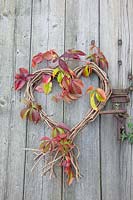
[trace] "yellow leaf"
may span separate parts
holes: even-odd
[[[53,75],[54,78],[60,70],[58,69],[60,68],[55,68],[53,71],[52,75]]]
[[[89,75],[90,74],[88,65],[86,65],[82,73],[82,74],[84,77],[88,77]]]
[[[43,90],[45,94],[49,94],[51,92],[52,88],[52,82],[48,82],[50,83],[44,83],[42,86]]]
[[[90,95],[90,103],[91,107],[95,110],[99,110],[98,109],[95,102],[95,92],[91,92]]]
[[[59,84],[60,84],[64,76],[63,72],[59,72],[58,77],[57,75],[57,80]]]

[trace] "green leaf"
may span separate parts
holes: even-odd
[[[91,107],[95,110],[99,110],[98,109],[95,102],[95,92],[93,91],[94,92],[90,92],[90,103]]]
[[[20,115],[22,119],[26,119],[28,117],[30,110],[29,108],[23,108],[25,109],[21,110]]]
[[[64,132],[64,130],[63,129],[58,127],[57,129],[60,134],[63,134]]]
[[[64,76],[63,72],[59,72],[57,78],[58,83],[60,84],[61,83]]]
[[[129,134],[128,135],[128,140],[132,145],[133,143],[133,134],[131,133]]]
[[[133,130],[133,123],[132,122],[128,122],[127,126],[128,126],[129,129]]]
[[[101,96],[97,93],[96,92],[96,97],[99,102],[103,102],[104,100],[105,99],[101,97],[103,96]]]
[[[106,100],[106,95],[103,89],[99,88],[96,89],[96,95],[97,93],[100,97],[101,98],[98,97],[100,101],[101,102],[105,102]]]
[[[44,83],[42,87],[43,87],[43,90],[45,94],[49,94],[51,92],[52,88],[52,82],[48,82],[50,83]]]
[[[60,70],[59,68],[55,68],[53,71],[52,75],[53,75],[54,78]]]
[[[128,137],[126,133],[124,132],[126,131],[122,131],[121,137],[121,141],[124,142]]]
[[[53,138],[57,136],[57,129],[55,127],[52,131],[52,136]]]

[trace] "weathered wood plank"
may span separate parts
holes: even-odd
[[[111,80],[113,87],[117,88],[123,88],[128,86],[127,75],[131,69],[132,61],[132,44],[131,40],[132,26],[132,19],[131,15],[132,5],[131,1],[126,2],[124,1],[105,1],[101,2],[100,9],[100,44],[101,48],[106,54],[109,61],[109,76]],[[102,200],[113,200],[117,198],[119,200],[131,200],[132,186],[131,180],[132,172],[131,165],[132,167],[131,147],[128,143],[122,144],[117,140],[117,126],[115,118],[108,116],[103,116],[101,122],[101,150],[102,184]],[[122,46],[118,46],[118,40],[122,38]],[[118,65],[118,60],[122,60],[122,65]]]
[[[6,187],[8,180],[8,159],[10,142],[11,134],[9,127],[11,119],[11,116],[10,111],[12,106],[10,100],[12,96],[12,92],[10,86],[10,85],[12,81],[13,70],[11,66],[14,64],[14,60],[12,57],[13,46],[14,30],[14,26],[15,20],[14,15],[15,11],[14,10],[15,6],[10,4],[5,3],[5,5],[3,1],[0,1],[0,6],[1,4],[0,11],[0,27],[2,31],[0,31],[0,61],[1,59],[0,66],[0,91],[1,89],[0,96],[0,126],[1,130],[0,139],[1,143],[0,148],[0,177],[0,199],[4,200],[7,196],[7,187]],[[8,29],[8,34],[4,34],[6,33]]]
[[[20,118],[19,111],[21,107],[21,97],[20,93],[15,94],[13,86],[14,74],[19,66],[25,66],[29,61],[29,57],[26,52],[28,51],[29,47],[29,38],[30,33],[29,29],[30,25],[30,13],[28,9],[30,8],[30,4],[25,1],[9,1],[0,1],[0,7],[1,11],[0,20],[0,25],[1,29],[0,34],[0,57],[1,62],[0,65],[0,69],[1,79],[0,77],[1,85],[1,98],[5,100],[5,104],[1,102],[1,113],[0,117],[1,131],[0,138],[1,136],[0,158],[1,156],[0,171],[0,199],[5,200],[23,199],[23,185],[24,163],[24,151],[22,150],[25,146],[25,142],[26,128],[25,123],[20,123]]]
[[[111,200],[116,199],[120,200],[120,190],[119,186],[120,182],[119,158],[120,146],[119,142],[117,140],[116,119],[111,116],[106,116],[101,117],[101,167],[102,171],[101,175],[102,179],[102,199],[105,200]],[[112,86],[117,88],[118,86],[118,41],[119,37],[118,35],[119,7],[119,1],[112,2],[110,1],[105,1],[101,3],[100,8],[100,46],[103,51],[106,52],[107,59],[109,60],[109,76],[111,80]]]
[[[120,1],[120,10],[119,17],[120,21],[119,26],[119,36],[122,40],[122,45],[120,49],[119,50],[119,54],[120,58],[118,58],[122,60],[122,65],[119,69],[119,86],[122,87],[129,87],[128,74],[133,72],[133,66],[132,62],[133,58],[133,38],[132,40],[133,34],[133,21],[132,17],[133,13],[133,1],[129,1],[125,2],[126,1]],[[133,199],[133,194],[132,169],[133,164],[132,155],[132,145],[131,145],[127,142],[123,143],[125,144],[121,144],[120,153],[120,174],[121,172],[120,181],[120,199],[123,200],[129,200]],[[132,106],[132,97],[131,100],[130,104],[128,108],[128,111],[132,117],[133,119]]]
[[[32,18],[32,32],[31,36],[32,44],[31,54],[33,55],[39,52],[43,52],[49,49],[55,49],[59,50],[59,53],[63,52],[64,46],[64,10],[65,6],[64,5],[64,1],[59,0],[58,3],[53,0],[48,1],[42,1],[37,0],[33,1]],[[42,178],[41,175],[41,168],[44,163],[42,162],[38,168],[31,174],[30,170],[33,165],[33,158],[32,154],[28,152],[26,160],[26,165],[25,188],[24,187],[25,194],[25,200],[33,199],[38,199],[57,200],[61,199],[61,169],[56,170],[57,174],[57,178],[53,178],[52,180],[49,180],[49,176]],[[47,96],[43,95],[39,95],[37,99],[42,105],[46,110],[49,115],[53,114],[53,118],[62,122],[63,118],[63,105],[61,104],[58,105],[51,100],[52,95],[58,92],[58,87],[54,86],[52,94]],[[30,123],[28,124],[27,137],[27,147],[35,147],[37,148],[39,144],[39,140],[40,136],[50,134],[50,130],[43,122],[39,125],[34,125]]]
[[[64,190],[64,195],[63,199],[68,200],[66,199],[78,200],[82,199],[87,200],[88,198],[91,200],[95,199],[98,200],[100,199],[100,172],[99,149],[99,121],[98,119],[93,123],[89,124],[81,133],[79,137],[78,137],[76,141],[80,149],[81,153],[79,160],[80,169],[83,176],[79,182],[75,181],[71,187],[68,187],[65,183]],[[94,39],[98,45],[98,33],[99,35],[98,26],[98,1],[93,1],[89,0],[77,1],[73,0],[71,1],[66,1],[66,23],[65,46],[66,49],[72,48],[76,48],[88,52],[90,42]],[[86,112],[89,108],[89,97],[85,96],[78,101],[74,102],[70,105],[65,104],[64,109],[64,119],[65,123],[66,123],[72,127],[73,125],[81,120]],[[89,87],[90,84],[98,85],[98,81],[96,77],[92,76],[89,81],[89,78],[83,80],[85,84],[85,88]]]
[[[23,151],[23,147],[38,147],[40,136],[51,132],[43,123],[36,125],[28,122],[28,126],[26,128],[26,121],[21,121],[19,114],[20,110],[23,106],[21,102],[23,98],[23,93],[15,93],[12,89],[14,73],[21,67],[29,67],[31,56],[41,51],[53,48],[58,49],[60,53],[64,51],[64,40],[66,49],[73,47],[88,51],[88,46],[91,40],[95,38],[97,45],[99,41],[99,19],[100,21],[100,47],[109,60],[110,65],[109,70],[109,74],[113,87],[127,87],[129,83],[127,79],[128,72],[133,72],[133,38],[132,40],[133,26],[132,16],[133,14],[133,4],[132,0],[124,1],[100,1],[100,14],[97,0],[70,1],[60,0],[57,1],[51,0],[42,1],[38,0],[28,1],[24,0],[8,1],[4,1],[0,0],[0,91],[0,126],[1,130],[0,139],[1,143],[0,150],[0,200],[24,200],[44,199],[51,200],[68,199],[77,200],[81,199],[112,200],[129,200],[133,199],[133,180],[132,176],[133,172],[133,151],[132,146],[128,143],[121,144],[117,139],[116,120],[110,116],[103,116],[99,124],[99,119],[86,127],[76,141],[80,148],[81,152],[79,161],[81,172],[83,176],[79,183],[74,183],[71,188],[63,184],[64,178],[61,177],[61,170],[57,170],[57,179],[49,180],[49,176],[42,178],[40,174],[43,163],[42,161],[39,166],[32,174],[30,170],[33,165],[33,157],[32,153]],[[77,121],[81,120],[89,106],[87,95],[70,105],[64,104],[64,109],[62,103],[56,104],[51,101],[51,97],[59,91],[57,86],[55,86],[52,94],[47,97],[43,95],[37,95],[38,102],[42,104],[49,114],[53,114],[53,118],[59,121],[63,121],[72,127]],[[86,88],[90,84],[99,84],[93,75],[90,79],[83,80]],[[129,110],[133,117],[133,95]],[[122,39],[122,46],[118,46],[118,39]],[[122,65],[118,66],[118,60],[122,60]]]

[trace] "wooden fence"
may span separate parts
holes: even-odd
[[[40,165],[32,174],[30,170],[33,165],[33,154],[22,150],[26,147],[38,147],[40,136],[48,132],[48,128],[42,123],[36,126],[31,123],[21,120],[19,113],[22,107],[23,92],[15,93],[13,87],[14,75],[20,66],[29,68],[31,63],[31,57],[37,53],[49,49],[56,49],[61,54],[65,49],[74,48],[80,49],[88,52],[88,47],[91,40],[95,40],[105,54],[109,61],[109,77],[114,88],[126,88],[129,84],[127,77],[129,72],[133,71],[133,0],[9,0],[0,0],[0,143],[0,200],[7,200],[86,200],[133,200],[133,152],[132,145],[125,143],[121,144],[117,139],[117,133],[116,120],[110,115],[97,118],[96,121],[88,125],[77,139],[77,143],[80,147],[81,153],[79,160],[81,172],[83,176],[78,184],[76,180],[70,188],[64,182],[64,177],[61,170],[57,168],[57,177],[51,180],[47,177],[41,177],[40,172]],[[47,110],[48,113],[51,114],[60,121],[63,121],[69,125],[72,126],[82,118],[88,108],[88,102],[85,96],[75,103],[69,105],[61,103],[57,105],[51,101],[51,94],[47,97],[39,97],[40,101]],[[98,80],[94,76],[90,81],[85,80],[86,85],[92,82],[97,84]],[[129,109],[129,114],[133,116],[132,100]],[[118,39],[122,39],[122,45],[118,45]],[[53,93],[57,93],[58,89],[55,87]]]

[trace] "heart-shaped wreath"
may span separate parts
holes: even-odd
[[[31,74],[28,73],[27,69],[23,68],[19,69],[20,73],[15,75],[15,90],[20,90],[26,84],[25,96],[24,94],[26,107],[22,110],[20,114],[23,119],[27,118],[35,123],[37,123],[41,120],[45,122],[51,129],[51,137],[45,136],[41,138],[41,143],[38,149],[30,149],[35,153],[36,157],[34,158],[35,164],[32,169],[33,170],[38,163],[42,158],[46,158],[42,172],[43,176],[48,172],[50,172],[50,176],[52,176],[54,172],[54,167],[57,163],[64,168],[64,171],[68,177],[67,182],[69,186],[73,182],[74,178],[78,179],[80,176],[80,172],[78,164],[79,150],[77,146],[74,142],[74,140],[79,131],[81,131],[86,125],[88,123],[94,120],[98,115],[101,109],[104,107],[112,92],[110,83],[105,72],[101,68],[108,68],[108,63],[105,57],[98,47],[93,43],[90,48],[90,53],[88,57],[83,51],[72,49],[66,51],[63,55],[59,56],[54,50],[47,51],[44,53],[40,53],[34,56],[32,60],[32,67],[35,68],[40,62],[47,61],[47,67],[42,69],[38,70]],[[69,103],[76,100],[82,96],[83,83],[80,79],[81,76],[87,77],[93,72],[99,77],[100,81],[100,88],[95,88],[90,85],[86,92],[90,94],[90,99],[91,109],[87,113],[83,119],[71,129],[63,123],[58,123],[52,119],[47,114],[37,102],[34,96],[34,91],[43,92],[48,95],[52,90],[53,79],[56,79],[59,84],[61,88],[61,93],[53,97],[53,100],[56,102],[63,100]],[[79,66],[73,70],[68,66],[68,62],[75,60],[79,61]]]

